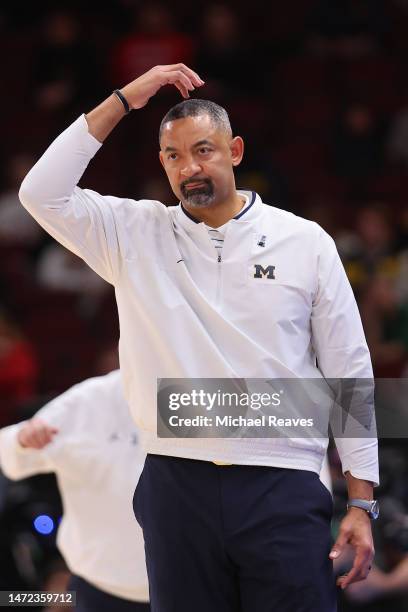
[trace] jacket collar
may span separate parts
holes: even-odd
[[[258,215],[260,211],[262,203],[260,196],[256,193],[252,191],[247,191],[239,190],[238,193],[248,196],[248,202],[240,212],[232,219],[228,223],[232,221],[241,223],[242,222],[248,222],[254,220]],[[178,206],[177,215],[177,219],[181,226],[188,230],[193,231],[202,225],[202,222],[197,219],[188,211],[184,208],[181,201]]]

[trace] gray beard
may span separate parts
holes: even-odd
[[[186,203],[188,203],[191,207],[200,208],[209,206],[214,202],[215,196],[213,185],[210,180],[207,179],[202,187],[197,188],[188,190],[185,186],[187,182],[182,184],[180,188],[181,192]]]

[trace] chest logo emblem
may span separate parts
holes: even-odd
[[[255,272],[254,274],[254,278],[261,278],[265,277],[269,279],[275,279],[275,266],[269,265],[266,267],[261,266],[263,265],[258,264],[254,264]]]

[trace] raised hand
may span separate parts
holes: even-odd
[[[183,64],[175,64],[155,67],[120,89],[128,104],[131,109],[139,109],[145,106],[151,97],[155,95],[160,88],[166,85],[172,85],[176,87],[184,98],[189,98],[189,92],[204,85],[204,81],[192,70]],[[113,94],[86,115],[89,131],[98,141],[102,143],[122,118],[125,114],[124,106],[115,94]]]
[[[204,85],[204,81],[199,77],[197,73],[182,63],[170,65],[158,66],[151,69],[121,89],[122,94],[124,95],[130,107],[134,109],[138,109],[144,107],[150,98],[155,95],[160,88],[166,85],[174,85],[185,99],[189,97],[189,92]]]

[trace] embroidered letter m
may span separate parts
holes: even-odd
[[[269,279],[275,279],[275,266],[269,265],[265,268],[262,265],[258,264],[254,264],[255,271],[254,276],[254,278],[261,278],[265,277]]]

